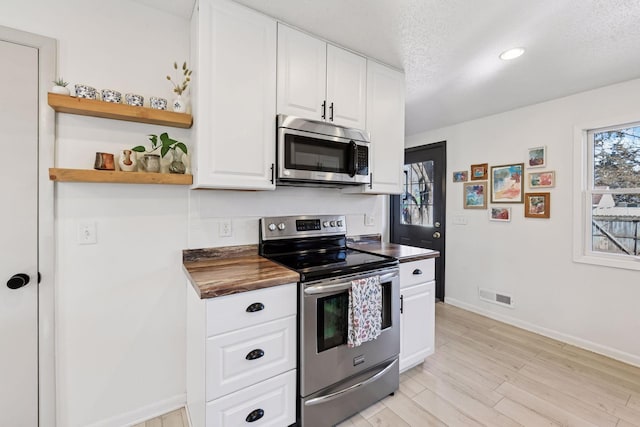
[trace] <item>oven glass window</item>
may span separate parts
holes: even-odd
[[[318,353],[347,343],[348,327],[348,313],[349,295],[347,291],[342,293],[317,299],[317,311],[318,315],[317,324],[317,343]],[[382,330],[386,329],[392,326],[392,301],[391,296],[392,282],[382,283]]]
[[[317,345],[319,353],[328,349],[339,346],[347,343],[348,315],[348,303],[349,297],[347,291],[339,294],[317,299],[318,318]]]
[[[347,165],[349,158],[349,144],[318,139],[297,135],[287,134],[285,137],[285,168],[291,169],[326,172],[343,173],[348,173],[347,169]]]

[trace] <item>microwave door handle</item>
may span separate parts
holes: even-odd
[[[356,143],[352,140],[349,142],[350,150],[350,158],[351,162],[350,167],[348,172],[350,177],[354,177],[355,176],[357,172],[358,162],[358,147]]]

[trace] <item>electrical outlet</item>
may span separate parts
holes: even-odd
[[[79,222],[77,230],[77,243],[82,245],[95,244],[97,243],[96,226],[95,222]]]
[[[375,226],[375,218],[374,216],[369,214],[365,214],[364,218],[365,226]]]
[[[231,237],[232,235],[232,224],[231,219],[224,219],[219,222],[219,237]]]

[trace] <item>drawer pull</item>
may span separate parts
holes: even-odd
[[[249,423],[254,422],[260,419],[264,416],[264,410],[262,409],[256,409],[247,415],[245,421]]]
[[[257,302],[250,305],[246,308],[246,312],[250,312],[248,313],[260,311],[264,309],[265,308],[264,304]]]
[[[261,349],[254,349],[246,355],[246,360],[253,360],[258,359],[264,356],[265,352]]]
[[[422,271],[419,269],[415,269],[413,272],[414,275],[422,275]]]

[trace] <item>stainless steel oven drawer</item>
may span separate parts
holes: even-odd
[[[306,427],[323,427],[332,426],[370,406],[377,401],[396,391],[399,386],[399,367],[397,358],[393,358],[357,375],[300,400],[299,417],[300,425]]]

